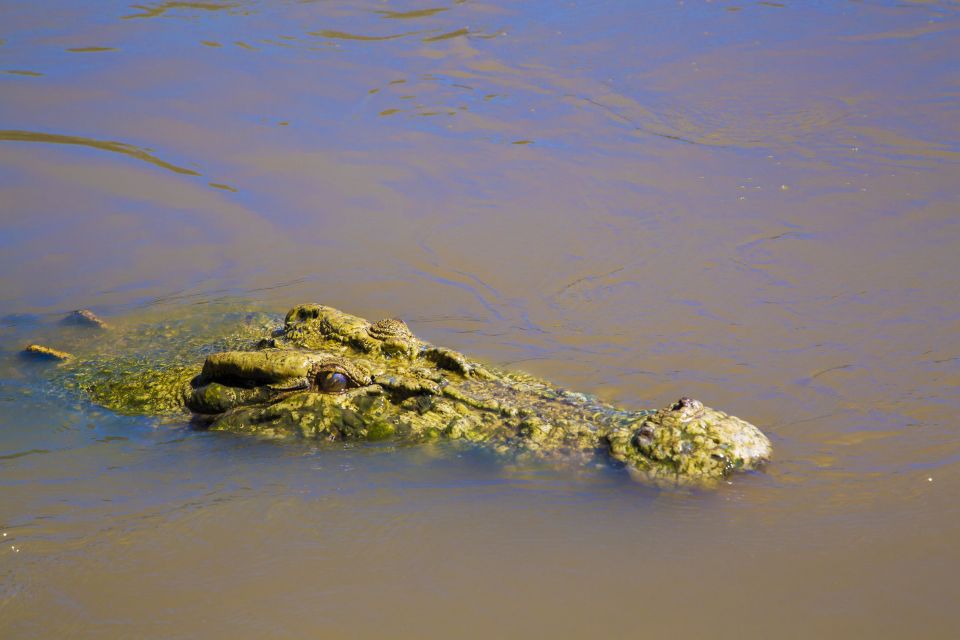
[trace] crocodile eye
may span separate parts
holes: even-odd
[[[338,357],[330,356],[325,357],[321,356],[321,360],[311,367],[309,371],[310,386],[312,390],[331,394],[335,394],[369,385],[371,381],[370,376],[365,368]]]
[[[319,373],[316,383],[319,390],[328,393],[339,393],[344,391],[351,385],[351,381],[345,374],[334,371],[328,371]]]

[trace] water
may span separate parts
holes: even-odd
[[[958,625],[960,442],[958,438],[960,174],[960,4],[946,1],[694,2],[236,2],[0,2],[0,536],[0,635],[7,637],[580,637],[595,633],[731,637],[953,637]],[[64,395],[12,355],[66,310],[89,306],[116,323],[209,317],[225,305],[282,311],[302,301],[320,301],[369,318],[402,316],[422,338],[634,408],[660,406],[685,393],[751,420],[774,439],[775,459],[765,473],[743,476],[715,492],[689,493],[639,487],[611,469],[518,468],[456,445],[327,449],[249,441],[110,413]]]

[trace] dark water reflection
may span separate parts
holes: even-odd
[[[582,636],[598,632],[761,637],[951,637],[956,627],[960,473],[957,212],[960,205],[960,4],[949,1],[686,2],[0,2],[0,338],[5,355],[0,370],[0,629],[4,637]],[[651,407],[687,392],[763,426],[775,440],[776,459],[765,474],[739,478],[716,494],[680,494],[633,486],[613,471],[515,468],[453,445],[419,449],[362,448],[332,451],[216,437],[102,412],[45,387],[10,354],[64,310],[88,305],[119,323],[179,316],[202,318],[239,303],[278,311],[301,300],[322,301],[368,317],[401,316],[423,337],[632,407]]]

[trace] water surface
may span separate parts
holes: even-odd
[[[960,5],[950,0],[763,2],[658,1],[84,2],[0,2],[0,635],[6,637],[565,637],[673,634],[694,637],[952,637],[958,625],[959,512],[960,230]],[[759,424],[774,440],[775,459],[767,469],[708,493],[651,490],[610,469],[517,468],[455,444],[406,449],[267,444],[112,414],[64,394],[14,356],[25,341],[58,337],[51,324],[65,311],[88,306],[115,323],[191,318],[198,326],[236,306],[278,311],[303,300],[323,302],[369,318],[401,316],[421,338],[633,408],[660,406],[686,393]]]

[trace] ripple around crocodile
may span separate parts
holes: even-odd
[[[211,344],[185,338],[181,349],[162,349],[150,355],[116,351],[122,340],[112,339],[112,351],[64,359],[55,374],[64,384],[86,393],[93,401],[120,413],[191,417],[199,428],[277,438],[297,438],[332,441],[393,439],[412,443],[444,438],[461,439],[491,447],[498,452],[539,458],[581,460],[603,457],[638,478],[662,484],[710,484],[736,471],[756,469],[770,459],[771,443],[756,426],[685,397],[660,410],[627,411],[602,402],[592,396],[565,390],[527,374],[498,370],[470,360],[461,353],[419,340],[402,321],[391,318],[374,323],[321,304],[304,304],[290,310],[281,324],[254,315],[238,329]],[[141,338],[149,330],[136,328]]]

